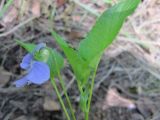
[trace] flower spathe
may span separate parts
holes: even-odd
[[[18,80],[15,82],[13,83],[17,86],[15,87],[22,87],[28,84],[32,84],[31,83],[35,84],[40,85],[49,80],[50,76],[50,70],[48,65],[44,62],[34,60],[34,56],[35,52],[36,52],[45,47],[45,44],[43,43],[41,43],[36,46],[36,48],[31,52],[33,53],[29,53],[24,56],[22,61],[20,65],[20,67],[28,71],[28,74],[22,78]]]

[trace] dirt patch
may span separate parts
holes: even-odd
[[[66,0],[67,1],[60,0],[57,7],[56,3],[54,4],[49,0],[46,2],[41,0],[39,5],[38,3],[33,5],[25,3],[26,8],[24,12],[20,14],[14,14],[14,19],[2,19],[0,27],[0,78],[2,79],[0,82],[0,119],[5,120],[61,120],[65,119],[63,113],[59,108],[58,100],[52,87],[49,82],[41,86],[36,86],[32,85],[22,89],[18,89],[13,86],[13,82],[25,73],[19,67],[19,63],[26,52],[13,41],[19,39],[27,42],[31,42],[35,43],[44,42],[60,51],[53,39],[48,31],[49,28],[52,27],[70,42],[74,46],[76,46],[80,39],[84,37],[94,23],[97,16],[107,8],[111,6],[111,4],[106,4],[102,1],[96,2],[92,2],[87,0],[83,0],[82,3]],[[115,42],[104,54],[98,68],[93,95],[90,116],[90,120],[159,120],[160,105],[159,103],[160,97],[159,90],[160,92],[159,72],[160,74],[159,65],[159,35],[159,18],[160,4],[158,0],[145,0],[139,7],[135,13],[127,20]],[[77,90],[76,81],[71,69],[67,64],[62,72],[63,77],[67,84],[68,93],[71,98],[72,103],[76,111],[77,119],[82,120],[83,116],[78,108],[78,102],[79,94]],[[117,89],[117,94],[124,99],[133,101],[136,107],[132,109],[119,105],[110,107],[103,109],[104,104],[108,91],[112,88]],[[47,107],[46,100],[52,105],[54,109]],[[91,6],[89,12],[83,5]],[[53,14],[54,18],[50,19],[50,14]],[[54,14],[53,8],[57,9]],[[13,9],[13,5],[9,10]],[[41,10],[39,14],[39,6]],[[31,11],[27,8],[32,8]],[[10,18],[10,13],[7,17]],[[8,11],[5,15],[7,16]],[[52,99],[54,103],[51,102]]]

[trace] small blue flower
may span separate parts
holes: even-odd
[[[19,80],[13,83],[17,86],[15,87],[22,87],[26,85],[26,84],[30,84],[33,83],[39,85],[40,85],[47,81],[48,79],[49,81],[50,75],[50,70],[47,64],[44,62],[34,60],[34,56],[35,52],[36,52],[45,47],[45,44],[43,43],[41,43],[36,46],[36,48],[31,52],[33,53],[27,53],[29,54],[25,55],[20,65],[20,67],[28,71],[28,74]]]

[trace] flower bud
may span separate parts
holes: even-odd
[[[40,59],[40,61],[47,63],[50,55],[50,52],[48,48],[44,48],[42,49],[41,49],[39,53]]]

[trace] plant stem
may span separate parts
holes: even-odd
[[[57,61],[55,55],[53,54],[56,68],[57,73],[58,75],[58,77],[60,81],[60,83],[64,92],[64,94],[66,98],[68,104],[71,111],[71,114],[73,118],[73,120],[76,120],[72,106],[70,100],[66,91],[65,84],[60,74],[60,70],[57,69],[58,68],[57,65]]]
[[[62,88],[64,92],[64,94],[66,98],[68,104],[71,111],[71,114],[73,118],[73,120],[76,120],[72,106],[70,100],[66,91],[65,84],[58,70],[58,75]]]
[[[85,114],[85,120],[88,120],[89,118],[89,111],[86,111]]]
[[[70,118],[67,111],[63,101],[61,97],[55,82],[54,78],[51,78],[51,82],[55,90],[59,100],[61,104],[62,108],[64,111],[67,118],[67,120],[70,120]]]
[[[87,111],[85,113],[85,120],[89,120],[89,114],[91,102],[93,91],[94,84],[94,80],[96,75],[97,67],[96,67],[93,74],[91,82],[91,86],[90,91],[88,102]]]

